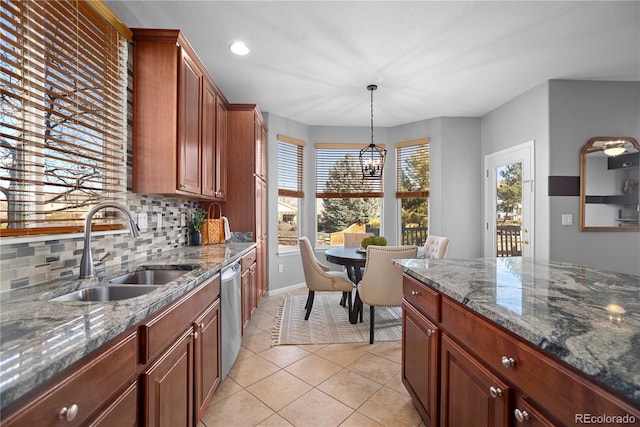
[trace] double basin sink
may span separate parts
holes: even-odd
[[[111,278],[103,285],[82,289],[50,299],[50,301],[92,301],[101,302],[122,300],[137,297],[149,293],[163,285],[169,283],[190,271],[188,266],[173,269],[165,266],[144,266],[133,272]]]

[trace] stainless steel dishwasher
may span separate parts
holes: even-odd
[[[241,346],[242,333],[241,292],[241,267],[240,260],[223,268],[221,272],[221,352],[222,380],[226,377],[229,371],[235,362]]]

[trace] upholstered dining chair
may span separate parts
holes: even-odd
[[[424,245],[424,252],[425,258],[432,259],[441,259],[446,257],[447,247],[448,249],[449,238],[430,234],[427,238]]]
[[[362,302],[370,306],[370,345],[374,342],[375,313],[374,306],[384,306],[388,307],[401,306],[403,294],[402,269],[393,265],[392,259],[417,258],[417,246],[384,246],[368,245],[367,250],[367,258],[363,277],[357,287],[359,296]]]
[[[357,233],[346,232],[344,235],[344,247],[357,247],[361,245],[362,241],[366,238],[375,235],[372,233],[365,233],[361,232]]]
[[[349,278],[346,272],[338,271],[331,271],[328,266],[321,264],[316,257],[310,242],[307,237],[300,237],[299,242],[306,286],[309,289],[307,301],[305,307],[306,311],[304,320],[308,320],[313,304],[316,291],[331,291],[347,293],[348,309],[351,313],[352,306],[351,295],[354,285]]]

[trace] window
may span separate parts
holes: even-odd
[[[300,207],[304,198],[303,185],[303,163],[305,142],[282,135],[278,135],[278,248],[297,247],[300,228]]]
[[[426,239],[428,231],[428,201],[430,185],[430,173],[429,138],[424,138],[415,140],[395,143],[396,155],[396,197],[399,202],[401,214],[401,244],[422,246]]]
[[[126,189],[127,39],[106,20],[117,21],[116,17],[100,3],[72,1],[1,1],[2,48],[0,84],[2,88],[0,148],[0,219],[2,236],[12,236],[80,231],[85,214],[95,204],[104,200],[124,202]],[[113,221],[113,214],[106,213],[97,221],[98,229],[122,228]],[[125,33],[129,30],[121,26],[119,30]]]
[[[383,193],[383,180],[373,181],[363,179],[359,161],[359,152],[366,144],[316,144],[316,173],[317,245],[343,245],[343,232],[361,232],[370,231],[379,236],[381,204]]]

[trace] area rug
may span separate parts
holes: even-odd
[[[287,295],[282,298],[276,317],[276,324],[273,331],[273,345],[342,343],[369,342],[369,306],[364,305],[363,323],[349,324],[348,309],[339,305],[340,297],[339,293],[322,293],[316,292],[314,304],[308,321],[304,320],[307,295]],[[375,341],[389,341],[402,340],[402,313],[400,307],[375,307]]]

